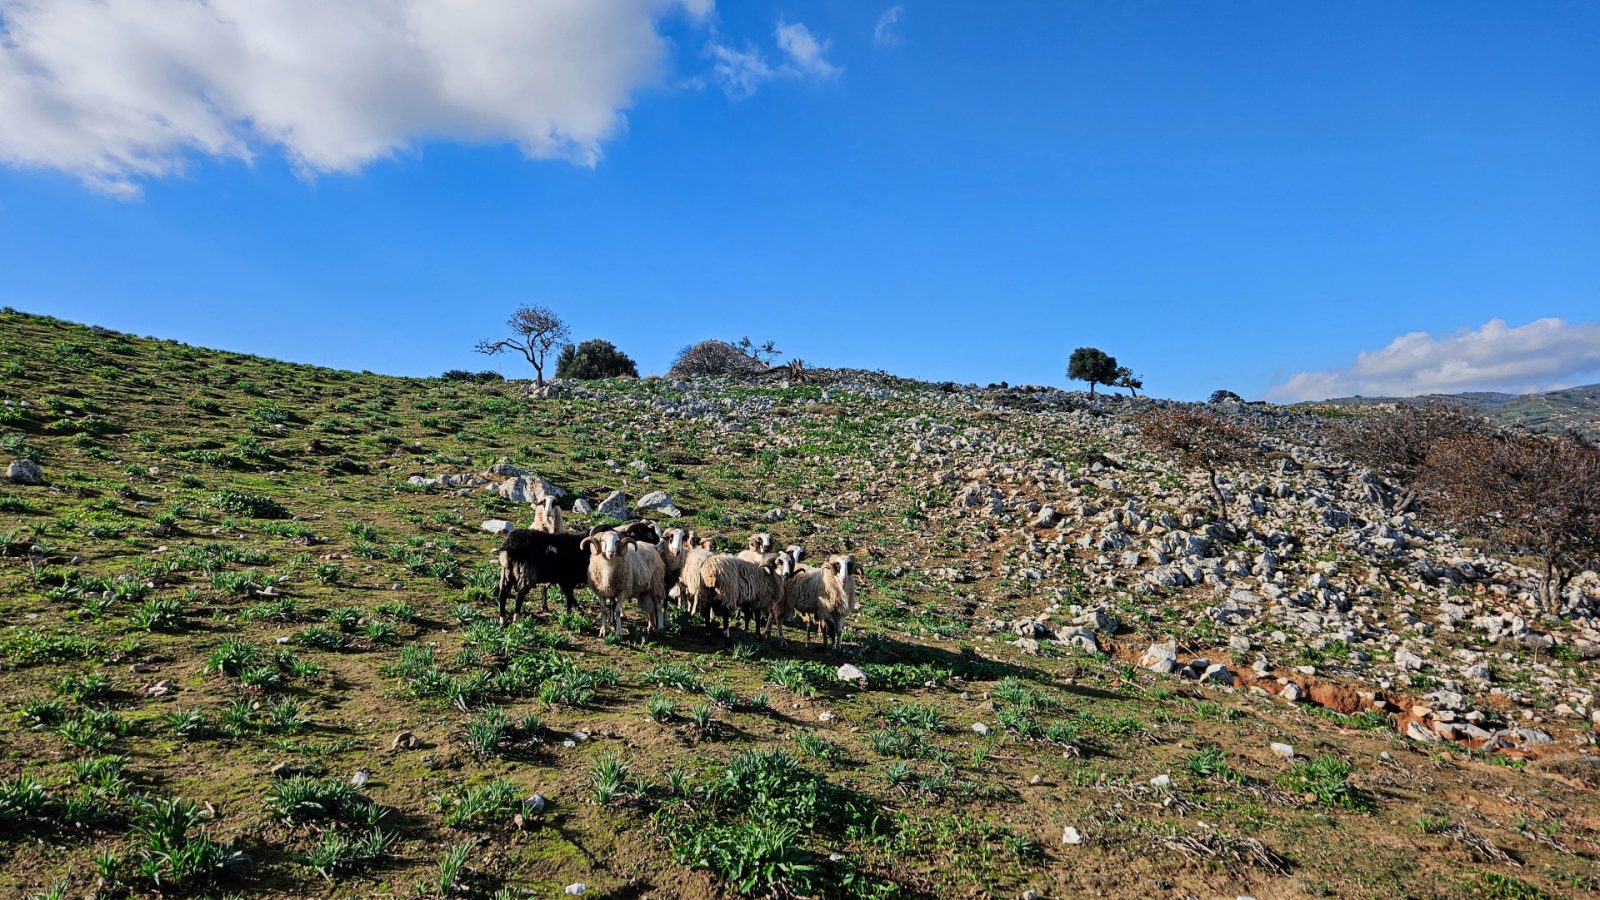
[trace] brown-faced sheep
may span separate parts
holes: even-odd
[[[751,535],[747,544],[747,548],[736,554],[739,558],[758,565],[764,561],[767,556],[774,552],[775,542],[770,534],[763,532],[758,532]]]
[[[637,598],[649,631],[658,630],[662,621],[661,607],[665,599],[664,568],[660,555],[654,546],[638,542],[615,531],[602,531],[581,539],[580,544],[589,550],[588,578],[590,587],[602,602],[600,633],[602,637],[611,632],[623,636],[621,607],[624,600]]]
[[[788,580],[785,590],[786,611],[805,622],[808,647],[813,625],[820,627],[824,644],[839,649],[845,619],[855,611],[857,605],[855,580],[859,573],[855,561],[849,555],[830,555],[822,567],[800,567]]]

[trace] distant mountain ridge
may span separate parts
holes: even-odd
[[[1600,440],[1600,383],[1531,394],[1512,394],[1496,392],[1468,392],[1456,394],[1432,394],[1401,398],[1391,397],[1357,397],[1337,398],[1306,405],[1371,405],[1393,403],[1424,403],[1438,401],[1462,404],[1494,422],[1504,425],[1516,425],[1539,431],[1569,430]]]

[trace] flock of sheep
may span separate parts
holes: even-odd
[[[544,606],[548,610],[548,585],[561,589],[569,612],[577,609],[576,588],[587,586],[602,601],[600,635],[623,634],[622,608],[625,601],[636,598],[649,631],[664,630],[669,599],[709,622],[717,616],[726,640],[732,621],[758,634],[783,640],[786,623],[804,625],[808,645],[815,630],[826,646],[839,647],[844,621],[856,608],[857,565],[849,555],[831,555],[820,568],[801,564],[806,552],[794,544],[779,551],[770,533],[752,534],[747,549],[735,554],[714,553],[710,539],[676,527],[662,531],[650,522],[638,521],[616,528],[596,526],[584,534],[566,532],[560,507],[548,496],[542,500],[531,528],[511,530],[497,552],[501,569],[496,601],[501,624],[506,622],[506,600],[514,594],[513,620],[520,616],[525,596],[535,586],[544,586]]]

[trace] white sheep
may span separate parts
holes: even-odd
[[[813,625],[819,627],[825,644],[837,650],[840,646],[844,621],[857,608],[855,580],[860,570],[849,555],[831,555],[822,567],[799,567],[788,580],[785,589],[785,604],[788,613],[797,616],[805,623],[808,647]],[[778,634],[782,637],[781,625]]]
[[[713,556],[710,539],[701,539],[692,532],[687,537],[677,584],[673,587],[673,592],[680,605],[686,608],[692,613],[701,613],[705,610],[699,600],[703,587],[701,576],[704,563]]]
[[[742,621],[752,621],[758,626],[775,611],[782,611],[786,579],[792,568],[786,555],[771,554],[759,564],[740,557],[720,554],[712,556],[701,565],[699,576],[701,585],[697,598],[705,605],[701,608],[714,611],[721,616],[724,639],[729,637],[729,616],[736,616]]]
[[[739,551],[737,557],[746,561],[759,565],[774,551],[775,541],[770,534],[763,532],[758,532],[751,535],[747,545],[747,549]]]
[[[532,522],[531,530],[555,534],[565,533],[565,526],[563,513],[555,497],[551,495],[544,495],[540,501]]]
[[[614,531],[605,531],[591,534],[579,543],[590,551],[588,574],[590,587],[602,602],[600,633],[602,637],[612,633],[623,636],[621,607],[624,600],[637,598],[649,631],[659,630],[663,618],[661,608],[665,598],[664,567],[659,553],[654,546],[639,543]]]

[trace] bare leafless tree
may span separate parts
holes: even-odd
[[[1540,558],[1542,566],[1540,602],[1547,611],[1558,608],[1562,588],[1571,573],[1600,561],[1600,449],[1574,436],[1510,432],[1495,434],[1472,434],[1439,440],[1428,453],[1417,478],[1427,503],[1471,533],[1478,534],[1504,549],[1525,551]]]
[[[1201,409],[1166,408],[1152,411],[1141,416],[1139,420],[1142,437],[1151,446],[1174,455],[1184,464],[1206,472],[1216,503],[1219,517],[1227,518],[1227,501],[1219,482],[1219,472],[1224,466],[1247,463],[1259,456],[1259,441],[1252,432],[1223,417]]]
[[[537,385],[544,386],[543,368],[549,351],[567,341],[571,333],[566,323],[549,308],[540,306],[525,306],[517,309],[508,319],[506,324],[512,335],[506,338],[480,341],[475,347],[476,351],[488,355],[495,355],[511,350],[520,353],[535,368]]]
[[[1338,425],[1330,436],[1331,444],[1349,459],[1398,486],[1401,492],[1394,505],[1395,512],[1406,512],[1413,508],[1418,498],[1416,482],[1430,450],[1440,441],[1490,433],[1493,429],[1487,422],[1461,406],[1442,402],[1423,404],[1400,404],[1391,409],[1361,414]]]

